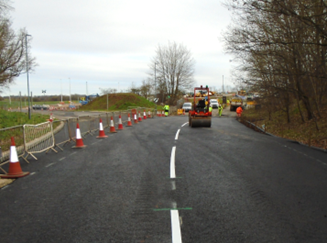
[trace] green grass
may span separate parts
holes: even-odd
[[[35,114],[31,114],[31,121],[28,117],[28,113],[14,112],[9,112],[5,110],[0,110],[0,129],[6,128],[10,128],[12,129],[6,129],[2,131],[0,131],[0,144],[2,151],[5,151],[9,149],[10,145],[10,138],[13,136],[15,139],[16,146],[22,145],[23,143],[23,131],[22,127],[21,127],[11,128],[17,126],[27,124],[37,124],[45,122],[49,119],[49,115]]]
[[[49,115],[35,114],[31,113],[31,121],[28,117],[28,113],[14,112],[9,112],[5,110],[0,110],[0,129],[3,128],[27,124],[36,124],[40,123],[45,122],[49,119]]]

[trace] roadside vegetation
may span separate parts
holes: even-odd
[[[300,113],[298,107],[294,105],[290,107],[290,122],[288,122],[288,118],[284,111],[280,110],[273,111],[269,112],[268,110],[263,107],[260,109],[251,108],[253,109],[244,110],[241,120],[246,126],[246,120],[254,124],[267,132],[280,137],[296,141],[307,145],[321,148],[327,150],[327,105],[321,108],[322,113],[322,117],[317,121],[317,124],[312,119],[305,122],[302,122]],[[321,128],[317,131],[317,125]]]
[[[292,0],[288,1],[280,0],[273,1],[267,0],[227,0],[226,5],[232,12],[234,17],[233,23],[224,35],[226,51],[234,56],[234,60],[239,64],[234,73],[234,80],[249,91],[258,93],[261,97],[261,111],[256,114],[251,110],[244,112],[244,117],[252,118],[263,125],[272,133],[308,144],[317,146],[325,143],[326,135],[327,80],[327,50],[326,46],[327,40],[327,6],[325,1]]]
[[[0,129],[8,128],[12,129],[7,129],[0,131],[0,146],[3,152],[9,149],[10,145],[10,139],[12,136],[15,137],[15,141],[16,145],[22,145],[23,143],[23,129],[20,127],[12,128],[13,127],[26,124],[37,124],[45,122],[49,119],[49,115],[44,115],[36,113],[35,114],[31,113],[31,120],[29,120],[28,115],[28,113],[14,112],[8,112],[10,111],[0,109]]]
[[[31,120],[29,120],[28,115],[28,113],[15,112],[11,112],[4,110],[0,110],[0,129],[19,125],[30,124],[36,124],[45,122],[49,119],[49,115],[44,115],[37,113],[32,113],[31,116]]]

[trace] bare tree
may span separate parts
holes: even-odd
[[[8,12],[11,8],[7,2],[9,1],[0,0],[0,93],[3,88],[10,86],[8,85],[13,82],[15,77],[17,77],[22,73],[26,72],[26,61],[25,57],[26,49],[25,36],[27,32],[23,29],[16,33],[14,31],[11,26],[11,21],[7,16]],[[29,53],[29,70],[33,70],[36,65],[35,60]],[[30,45],[28,49],[30,51]]]
[[[155,93],[159,92],[163,98],[162,102],[165,102],[165,98],[170,95],[169,104],[174,104],[176,100],[180,94],[182,89],[186,90],[191,88],[194,84],[194,78],[193,78],[195,62],[190,51],[187,47],[182,44],[173,43],[169,42],[167,46],[163,46],[159,45],[156,50],[156,54],[151,63],[150,67],[152,71],[150,75],[152,80],[153,86],[157,87],[156,88]],[[156,80],[154,76],[154,75],[156,75]]]
[[[140,89],[141,96],[142,96],[147,99],[150,94],[151,89],[151,85],[149,79],[148,81],[144,80],[143,79]]]

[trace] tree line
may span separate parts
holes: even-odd
[[[260,92],[265,99],[268,111],[279,109],[285,110],[287,122],[291,122],[290,107],[294,104],[298,107],[302,122],[310,120],[315,121],[318,130],[317,120],[321,117],[321,108],[326,105],[327,77],[327,66],[326,62],[327,52],[327,0],[228,0],[225,5],[235,17],[229,29],[223,34],[227,52],[233,54],[235,58],[240,64],[235,75],[239,81],[245,84],[253,90]]]

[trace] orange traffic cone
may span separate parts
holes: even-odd
[[[143,118],[144,120],[147,119],[146,112],[144,109]]]
[[[123,126],[121,116],[120,114],[119,116],[118,129],[121,130],[123,130]]]
[[[117,132],[114,125],[113,117],[111,117],[110,128],[110,132],[112,133],[116,133]]]
[[[14,139],[14,137],[11,137],[10,157],[10,159],[9,169],[8,173],[4,175],[0,175],[1,178],[6,179],[13,179],[22,177],[26,176],[30,174],[30,172],[24,172],[22,171],[18,157]]]
[[[165,114],[163,109],[162,111],[162,115],[160,116],[165,117]]]
[[[109,136],[105,135],[105,133],[103,129],[102,119],[100,117],[99,130],[99,136],[95,137],[98,138],[106,138]]]
[[[128,112],[128,118],[127,127],[128,127],[132,126],[131,117],[130,119],[130,115]]]
[[[139,122],[143,122],[142,121],[141,113],[139,111],[138,120]]]
[[[149,109],[148,112],[148,118],[151,118],[151,113]]]
[[[87,146],[85,145],[84,145],[81,135],[79,124],[80,123],[77,123],[76,134],[76,145],[71,148],[84,148]]]
[[[134,113],[134,124],[137,124],[138,122],[137,113]]]
[[[161,110],[158,110],[158,117],[161,117]]]

